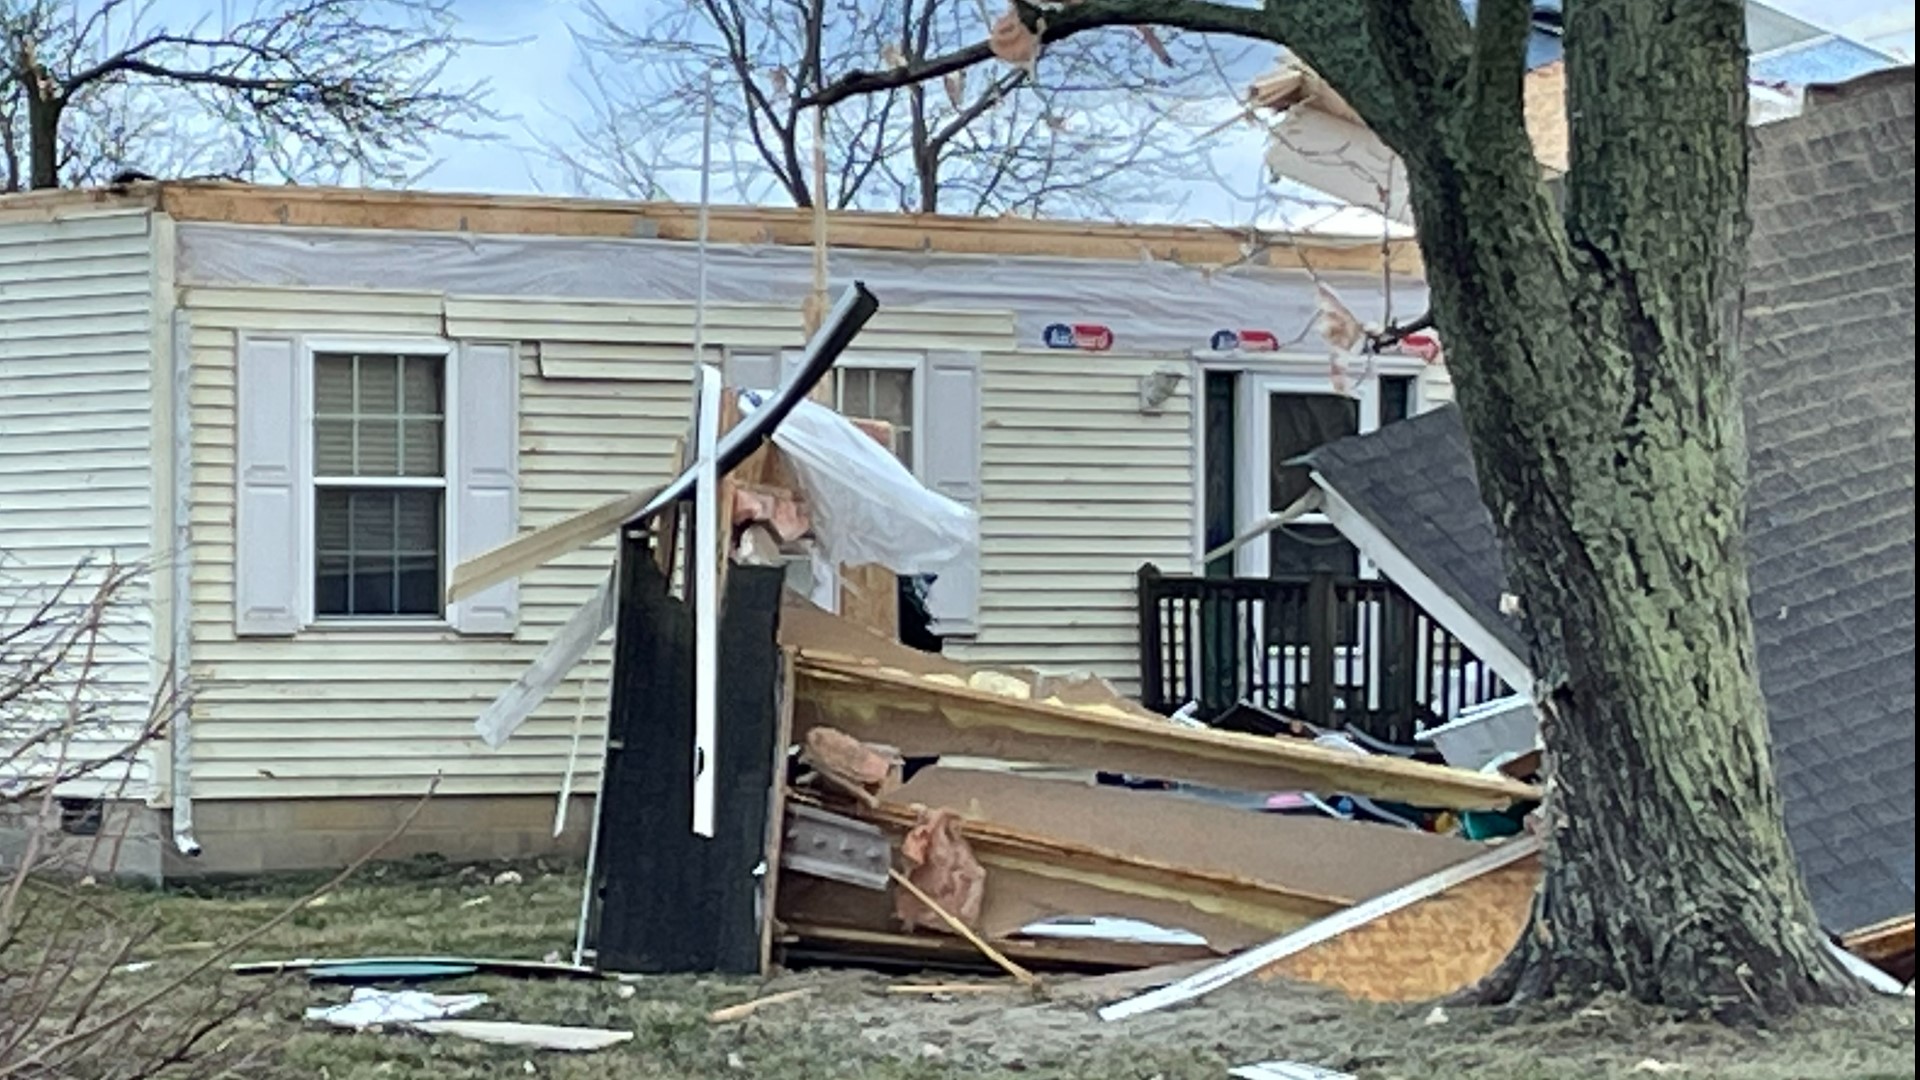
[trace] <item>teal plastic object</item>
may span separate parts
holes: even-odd
[[[1461,833],[1468,840],[1481,841],[1517,835],[1524,830],[1523,821],[1507,813],[1469,810],[1461,812]]]
[[[392,961],[369,961],[315,966],[309,970],[309,980],[315,982],[361,984],[388,982],[411,983],[434,981],[474,975],[479,970],[474,964]]]

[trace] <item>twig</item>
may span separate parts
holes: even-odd
[[[1037,977],[1008,958],[955,916],[948,912],[923,890],[897,869],[889,869],[890,878],[931,910],[952,930],[965,939],[990,960],[1028,988],[1037,994],[1043,989]]]
[[[742,1019],[768,1006],[799,1000],[811,996],[816,992],[815,988],[807,987],[774,994],[717,1010],[709,1014],[708,1019],[711,1023],[724,1023]]]
[[[188,971],[152,993],[103,1020],[86,1028],[64,1035],[19,1061],[0,1069],[0,1078],[22,1076],[31,1068],[46,1064],[49,1055],[132,1021],[234,952],[264,936],[355,875],[411,827],[438,788],[441,777],[436,775],[425,792],[393,830],[333,877],[258,926],[223,945]]]

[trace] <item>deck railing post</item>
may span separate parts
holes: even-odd
[[[1308,595],[1308,633],[1309,645],[1308,674],[1304,705],[1309,722],[1325,727],[1331,726],[1334,710],[1335,651],[1339,637],[1339,617],[1334,576],[1327,573],[1315,573],[1310,580]]]

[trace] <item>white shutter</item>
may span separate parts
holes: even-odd
[[[518,454],[518,347],[507,342],[463,343],[456,356],[453,421],[455,475],[449,478],[449,494],[456,547],[451,561],[454,565],[513,540],[518,528],[517,470]],[[511,634],[518,623],[518,581],[509,580],[451,605],[448,618],[458,632],[474,634]]]
[[[725,384],[730,387],[767,392],[777,390],[780,376],[778,359],[772,354],[745,354],[728,351],[725,357]]]
[[[303,624],[302,566],[306,565],[303,501],[306,490],[301,451],[306,424],[301,410],[303,368],[296,340],[283,337],[243,337],[238,347],[234,618],[236,635],[293,635]]]
[[[782,352],[780,359],[779,389],[783,389],[797,380],[805,361],[806,352],[797,350]],[[831,386],[832,373],[830,369],[809,393],[817,400],[831,401],[831,395],[822,396],[821,386]]]
[[[931,489],[979,512],[981,505],[981,415],[980,354],[972,352],[935,352],[928,354],[922,396],[926,426],[916,451],[923,482]],[[978,633],[981,577],[977,536],[973,557],[940,570],[928,597],[933,632],[943,636]]]

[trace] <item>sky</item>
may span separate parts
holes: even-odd
[[[485,79],[492,85],[491,105],[503,118],[490,126],[498,138],[490,143],[443,139],[431,149],[439,162],[424,180],[433,189],[498,193],[568,193],[568,176],[558,164],[535,148],[529,131],[564,132],[568,117],[582,114],[582,99],[573,82],[575,47],[567,27],[580,19],[577,0],[458,0],[455,6],[470,37],[514,45],[468,51],[457,60],[451,73],[457,79]],[[1263,140],[1258,130],[1239,125],[1210,141],[1215,177],[1198,178],[1176,198],[1184,220],[1224,225],[1275,223],[1278,214],[1299,225],[1328,218],[1329,210],[1297,204],[1275,195],[1262,170]],[[1770,0],[1771,6],[1828,31],[1844,35],[1910,60],[1914,49],[1913,3],[1884,0]],[[609,11],[631,10],[636,22],[678,0],[602,0]],[[219,0],[157,0],[155,16],[206,8]],[[1220,119],[1231,118],[1237,107],[1223,92]],[[692,199],[694,191],[675,192],[676,197]],[[1352,225],[1351,214],[1338,219]],[[95,0],[75,0],[87,7]]]

